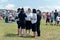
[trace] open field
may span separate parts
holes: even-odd
[[[17,34],[17,24],[15,23],[7,23],[9,24],[5,23],[3,22],[5,21],[0,20],[0,40],[60,40],[60,26],[57,26],[45,25],[45,21],[43,19],[41,22],[41,37],[39,37],[35,39],[36,38],[26,37],[27,38],[23,37],[19,37],[15,34]],[[32,32],[29,34],[32,35]]]

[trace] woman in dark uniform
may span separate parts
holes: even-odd
[[[24,14],[24,9],[22,7],[21,11],[18,16],[20,21],[20,30],[21,28],[20,33],[24,32],[22,33],[26,34],[25,33],[26,24],[25,17],[27,17],[25,13]],[[22,34],[18,35],[21,36],[21,35]],[[22,31],[22,29],[23,29],[23,30]]]
[[[17,10],[16,17],[15,17],[17,22],[18,28],[18,36],[20,33],[20,22],[18,16],[21,10],[19,7]]]
[[[34,9],[33,8],[31,17],[32,29],[35,39],[37,36],[37,16],[36,9]]]
[[[58,14],[57,10],[55,10],[54,15],[55,24],[56,26],[57,21],[56,20],[56,16],[57,18]]]
[[[41,15],[41,11],[39,10],[37,10],[37,36],[40,36],[40,27]]]

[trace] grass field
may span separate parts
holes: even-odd
[[[17,24],[15,23],[7,23],[9,24],[5,23],[3,22],[5,21],[0,20],[0,40],[60,40],[60,26],[57,26],[45,25],[45,21],[43,19],[41,22],[41,29],[40,27],[41,31],[41,37],[39,37],[35,39],[36,38],[26,37],[27,38],[23,37],[19,37],[15,34],[17,34]],[[32,35],[32,32],[29,34]]]

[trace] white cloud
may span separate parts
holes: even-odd
[[[6,4],[8,5],[3,6],[5,5],[0,5],[0,9],[7,9],[12,10],[16,10],[15,5],[13,4]]]
[[[3,5],[0,5],[0,9],[3,9]]]
[[[52,11],[53,10],[54,12],[55,9],[60,10],[60,6],[59,5],[51,6],[53,5],[49,6],[41,6],[37,9],[39,9],[43,11]]]
[[[15,5],[13,4],[9,4],[4,7],[7,9],[14,9],[15,7]]]
[[[0,3],[9,1],[7,0],[0,0]]]

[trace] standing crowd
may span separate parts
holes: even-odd
[[[55,25],[59,25],[60,21],[60,13],[57,12],[57,10],[54,11],[56,12],[52,11],[51,13],[47,12],[46,15],[46,25],[49,24],[53,25],[54,24],[53,20],[54,22],[55,20]]]
[[[35,37],[35,38],[40,36],[40,32],[41,34],[40,29],[41,20],[42,16],[45,20],[46,17],[46,25],[51,24],[49,25],[53,25],[54,24],[54,20],[55,21],[55,25],[59,25],[60,21],[60,12],[59,14],[57,10],[56,9],[54,13],[54,11],[50,12],[48,12],[44,15],[43,16],[40,10],[32,9],[28,8],[25,12],[24,8],[18,8],[17,11],[17,13],[13,15],[11,12],[10,14],[7,10],[6,14],[2,15],[4,16],[0,15],[0,19],[4,19],[6,23],[12,22],[13,20],[13,22],[16,21],[18,26],[18,36],[27,36],[29,33],[30,35],[31,28],[33,33],[33,37]],[[23,34],[24,35],[22,35],[22,34]]]
[[[25,13],[24,8],[18,8],[17,11],[16,15],[17,14],[16,16],[18,28],[18,35],[20,36],[27,36],[28,32],[29,34],[31,29],[32,29],[33,35],[33,37],[37,37],[38,36],[39,38],[40,34],[40,27],[41,15],[41,11],[40,10],[32,9],[32,11],[29,7],[28,9]],[[22,34],[23,34],[24,35],[22,35]]]

